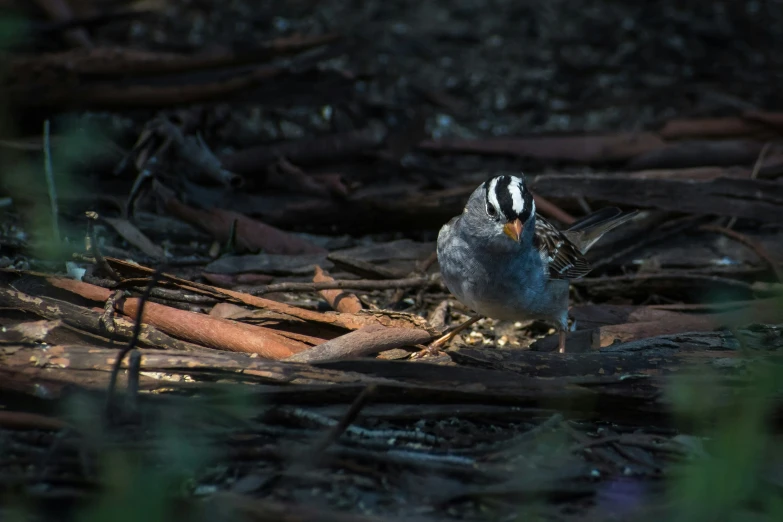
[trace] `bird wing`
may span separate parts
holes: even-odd
[[[590,264],[575,245],[560,231],[537,213],[535,225],[534,243],[548,271],[548,276],[552,279],[562,279],[567,280],[580,278],[588,273],[591,269]]]

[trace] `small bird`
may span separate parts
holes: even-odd
[[[460,326],[459,330],[474,322],[481,316],[513,321],[536,319],[552,324],[559,332],[558,352],[565,352],[565,337],[568,327],[569,281],[583,277],[592,269],[584,255],[604,234],[634,217],[638,211],[623,214],[619,208],[609,207],[590,214],[579,220],[566,230],[560,231],[537,213],[533,196],[526,186],[525,177],[503,175],[487,180],[472,193],[461,215],[453,218],[440,229],[437,244],[437,255],[443,280],[448,288],[461,302],[479,315]]]

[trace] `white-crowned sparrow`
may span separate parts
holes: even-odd
[[[559,352],[565,351],[565,333],[568,327],[569,280],[583,277],[592,269],[583,254],[607,232],[631,219],[638,211],[624,214],[617,207],[604,208],[581,219],[562,232],[537,214],[533,196],[526,186],[524,177],[503,175],[487,180],[472,193],[461,215],[452,219],[440,229],[437,245],[437,255],[443,280],[450,291],[464,304],[482,316],[503,320],[539,319],[552,324],[559,332]]]

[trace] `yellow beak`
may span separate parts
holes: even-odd
[[[505,224],[503,230],[506,235],[515,241],[519,242],[523,229],[523,224],[518,218]]]

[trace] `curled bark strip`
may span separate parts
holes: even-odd
[[[362,305],[359,299],[353,294],[337,290],[321,290],[319,293],[329,304],[333,309],[340,312],[355,313],[362,309]],[[313,282],[317,283],[322,282],[332,282],[335,280],[326,272],[316,265]]]
[[[311,363],[331,361],[365,356],[396,348],[424,343],[432,339],[432,335],[426,331],[413,328],[388,328],[378,325],[370,325],[331,340],[311,349],[287,358],[286,361]]]
[[[171,335],[194,343],[213,348],[238,352],[255,353],[262,357],[270,359],[283,359],[308,348],[306,344],[289,339],[263,327],[236,323],[226,320],[164,306],[153,302],[147,302],[142,321],[150,324]],[[90,300],[105,301],[111,295],[111,291],[87,283],[57,278],[46,278],[53,286],[76,293]],[[116,303],[116,310],[131,317],[136,317],[140,303],[140,298],[127,298]]]

